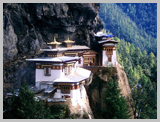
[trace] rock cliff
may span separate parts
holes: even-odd
[[[101,111],[105,108],[106,108],[104,103],[105,95],[104,97],[104,92],[107,87],[107,81],[108,83],[110,78],[111,78],[119,84],[119,88],[121,89],[121,93],[126,99],[128,105],[131,112],[131,118],[133,118],[133,102],[131,94],[131,90],[129,84],[128,79],[125,73],[121,68],[117,67],[111,68],[113,67],[105,67],[100,69],[93,75],[93,79],[91,84],[87,87],[87,92],[89,99],[89,103],[92,110],[93,114],[95,118],[99,118],[103,119],[101,113]]]
[[[100,5],[98,4],[91,4],[83,3],[85,4],[75,3],[72,4],[68,3],[31,3],[33,4],[27,3],[18,4],[16,3],[4,3],[3,6],[3,79],[4,93],[12,89],[10,88],[15,88],[19,86],[22,82],[26,81],[30,83],[34,83],[34,65],[26,63],[25,58],[32,58],[38,56],[40,52],[40,48],[46,47],[46,43],[52,41],[54,35],[59,42],[65,40],[69,36],[71,40],[75,40],[77,44],[82,45],[80,44],[86,45],[94,49],[94,41],[95,41],[94,37],[94,33],[98,31],[103,28],[102,22],[98,19],[97,15]]]

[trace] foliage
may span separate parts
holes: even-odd
[[[53,104],[54,105],[50,106],[51,114],[52,114],[54,119],[59,119],[70,118],[70,111],[67,105]]]
[[[61,119],[70,118],[74,118],[74,115],[70,115],[70,111],[67,105],[63,105],[55,104],[49,107],[47,101],[45,105],[42,101],[42,100],[39,99],[38,101],[36,100],[35,99],[34,93],[29,90],[27,85],[24,85],[23,89],[21,86],[18,96],[14,96],[4,101],[4,108],[3,108],[5,112],[3,114],[3,118],[6,119]]]
[[[105,68],[99,72],[95,73],[93,77],[92,84],[89,85],[88,91],[90,102],[91,107],[95,118],[104,119],[110,119],[115,118],[119,119],[124,118],[128,118],[131,116],[127,113],[129,113],[128,106],[127,106],[125,98],[120,94],[121,90],[119,89],[117,79],[117,74],[116,76],[114,71],[113,73],[113,68],[111,67],[109,68]],[[103,75],[102,78],[105,74],[107,76],[107,80],[109,77],[109,80],[108,81],[104,81],[100,76],[101,74]],[[99,100],[95,100],[94,98],[91,99],[92,94]],[[96,94],[90,92],[94,92],[93,91],[98,94]],[[96,95],[98,96],[95,96]]]
[[[82,118],[85,119],[89,119],[88,114],[89,113],[84,112],[86,113],[84,113]]]
[[[110,80],[107,85],[107,88],[105,90],[105,94],[104,92],[105,98],[104,102],[106,105],[106,109],[105,107],[102,113],[103,118],[108,119],[128,119],[130,116],[129,112],[130,114],[129,108],[124,97],[120,94],[121,91],[118,86],[118,82],[114,81],[112,80],[114,79],[110,79]]]
[[[128,77],[128,79],[130,86],[132,89],[132,96],[134,100],[135,114],[135,118],[137,118],[136,113],[140,113],[139,114],[138,118],[148,118],[153,119],[157,118],[157,60],[153,53],[151,52],[148,56],[145,50],[144,50],[142,54],[141,50],[137,47],[136,49],[134,46],[134,45],[119,39],[121,41],[120,42],[117,46],[118,61],[124,68],[125,71]],[[137,83],[138,84],[142,87],[138,87]],[[127,49],[127,50],[124,49],[128,48]],[[137,85],[137,87],[135,87],[136,85]]]
[[[134,3],[117,3],[117,4],[130,18],[132,20],[137,24],[138,28],[143,29],[147,32],[146,33],[156,38],[157,36],[157,4],[153,3],[138,3],[140,4]]]
[[[131,43],[136,47],[140,47],[138,48],[142,51],[146,50],[147,53],[153,52],[155,56],[156,54],[157,56],[157,36],[156,38],[157,30],[157,24],[156,26],[157,20],[157,4],[125,4],[107,3],[103,3],[102,5],[101,3],[99,14],[100,18],[104,21],[105,25],[104,24],[106,31],[111,31],[115,35],[122,39],[126,39],[124,40]]]
[[[9,99],[5,102],[4,103],[4,110],[6,110],[7,111],[3,113],[3,117],[6,119],[44,119],[53,118],[51,114],[49,108],[45,108],[45,106],[43,105],[41,100],[37,101],[35,101],[34,97],[34,93],[32,93],[25,84],[23,88],[20,88],[20,91],[18,97],[16,96],[14,96]]]

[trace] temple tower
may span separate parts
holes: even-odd
[[[102,66],[111,65],[116,66],[117,64],[116,49],[116,45],[115,44],[119,42],[111,41],[112,40],[108,41],[101,46],[103,46],[102,57]]]
[[[99,60],[99,64],[101,64],[101,66],[110,66],[108,65],[116,66],[117,64],[116,48],[116,44],[120,42],[113,40],[113,35],[109,34],[100,33],[100,32],[95,35],[96,39],[101,46],[101,50],[102,49],[100,56],[99,54],[100,59]]]

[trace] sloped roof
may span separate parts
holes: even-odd
[[[98,32],[94,35],[97,37],[107,37],[108,39],[108,37],[112,38],[113,36],[114,35],[104,33],[102,32]]]
[[[40,62],[64,62],[77,60],[80,58],[78,57],[70,57],[66,56],[62,56],[60,57],[46,57],[38,58],[30,59],[26,59],[26,61]]]
[[[76,70],[77,71],[73,74],[67,75],[63,77],[58,78],[53,81],[55,83],[73,83],[82,81],[90,77],[91,71],[81,68],[78,67]]]
[[[41,49],[41,51],[54,51],[52,52],[57,51],[67,51],[80,50],[89,50],[90,48],[86,46],[78,45],[73,45],[73,46],[69,48],[65,47],[59,47],[56,49]]]
[[[102,40],[97,42],[100,44],[107,43],[120,43],[118,41],[112,40]]]

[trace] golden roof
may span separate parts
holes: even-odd
[[[67,43],[74,43],[76,41],[69,40],[69,36],[67,41],[66,39],[64,42]]]
[[[55,37],[54,36],[54,41],[46,44],[53,45],[60,45],[61,43],[56,41]]]

